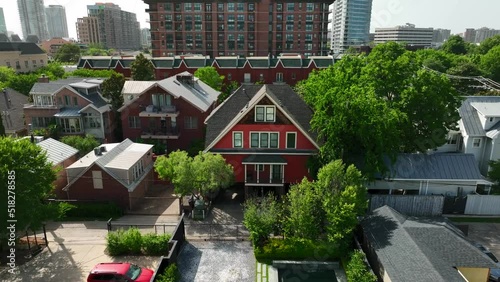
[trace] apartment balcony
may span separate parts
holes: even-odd
[[[155,107],[154,105],[150,105],[146,107],[145,111],[140,112],[139,115],[141,117],[164,117],[162,118],[171,117],[176,117],[181,113],[177,110],[175,106],[171,106]]]
[[[57,110],[62,108],[63,106],[56,105],[50,104],[44,105],[26,104],[24,104],[23,107],[25,109],[46,109]]]
[[[171,128],[150,129],[141,133],[141,138],[144,139],[163,139],[161,140],[168,139],[177,139],[180,137],[180,133],[177,127],[169,127]]]
[[[250,176],[248,174],[245,183],[245,185],[250,186],[258,185],[263,186],[280,186],[284,185],[284,177],[282,176],[277,175],[274,177],[269,178],[269,177],[262,178],[258,178],[255,176]]]

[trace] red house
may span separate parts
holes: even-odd
[[[204,138],[204,126],[203,122],[210,113],[216,106],[217,98],[220,93],[201,81],[188,72],[184,72],[159,81],[126,81],[122,91],[125,105],[120,108],[123,132],[123,137],[135,140],[139,138],[157,140],[167,145],[167,151],[173,151],[178,149],[186,150],[193,142]]]
[[[309,177],[307,165],[308,159],[313,155],[317,154],[319,147],[316,141],[316,136],[312,131],[309,123],[312,116],[312,111],[298,94],[294,92],[290,86],[283,84],[273,85],[245,85],[241,87],[216,109],[205,121],[207,125],[206,140],[206,151],[221,154],[234,168],[236,182],[244,184],[246,196],[253,194],[261,195],[271,191],[277,194],[284,194],[289,185],[300,181],[305,177]]]

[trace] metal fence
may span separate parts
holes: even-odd
[[[467,195],[467,199],[465,207],[465,214],[476,215],[500,215],[500,195]]]
[[[382,206],[387,205],[399,212],[406,215],[413,216],[441,216],[443,211],[444,197],[440,195],[378,195],[371,195],[369,207],[370,211],[372,211]]]
[[[186,235],[188,239],[195,240],[232,240],[243,241],[249,239],[249,232],[243,225],[233,224],[227,224],[205,223],[190,223],[185,225],[186,227]]]

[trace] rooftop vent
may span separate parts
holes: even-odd
[[[192,74],[180,74],[176,76],[177,81],[179,81],[179,82],[191,85],[194,85],[194,78]]]
[[[101,149],[99,147],[95,147],[97,148],[94,148],[94,154],[97,156],[101,156],[102,154]]]

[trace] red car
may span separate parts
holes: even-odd
[[[87,279],[87,282],[117,281],[126,282],[150,282],[151,278],[153,277],[154,271],[146,268],[142,268],[136,265],[128,263],[116,263],[101,263],[96,265],[91,271]]]

